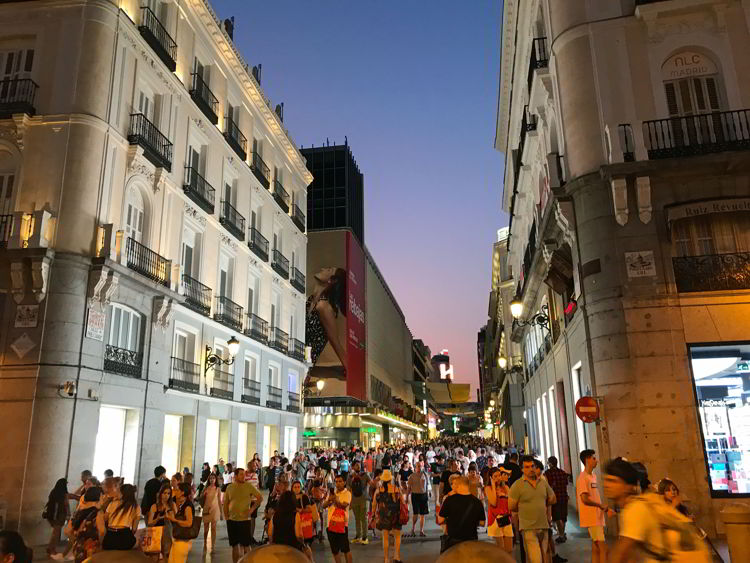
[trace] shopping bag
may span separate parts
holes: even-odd
[[[329,517],[328,526],[328,530],[335,533],[345,533],[348,522],[348,513],[343,509],[337,507]]]
[[[400,502],[400,516],[399,521],[401,525],[406,525],[409,521],[409,511],[407,503],[402,500]]]
[[[146,528],[141,539],[141,550],[146,553],[157,553],[161,552],[162,538],[164,530],[164,526],[154,526]]]
[[[312,512],[307,511],[303,510],[300,515],[302,528],[303,538],[307,540],[312,538],[314,534],[313,516]]]

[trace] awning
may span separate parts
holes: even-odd
[[[340,406],[336,407],[326,406],[317,406],[315,407],[304,407],[304,414],[335,415],[357,415],[365,419],[383,422],[408,430],[420,432],[426,432],[428,427],[420,425],[381,409],[369,407],[347,406]]]
[[[469,401],[470,393],[470,384],[443,383],[429,382],[426,386],[435,403],[448,403],[452,404],[459,403],[465,403]]]

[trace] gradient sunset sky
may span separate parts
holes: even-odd
[[[262,63],[262,87],[273,103],[285,102],[285,124],[299,146],[343,143],[345,135],[365,179],[365,241],[404,312],[414,338],[422,338],[435,354],[445,347],[450,350],[458,381],[477,385],[477,331],[487,320],[492,245],[498,228],[507,225],[507,215],[500,210],[503,157],[493,149],[499,65],[501,0],[473,0],[459,3],[442,0],[276,0],[268,3],[243,0],[211,0],[220,18],[235,16],[235,43],[250,65]]]

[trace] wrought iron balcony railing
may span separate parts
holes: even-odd
[[[273,348],[287,355],[289,351],[289,337],[287,333],[277,327],[271,327],[270,332],[270,340],[269,345]]]
[[[292,337],[289,341],[289,356],[300,361],[305,361],[305,347],[304,342]]]
[[[288,392],[287,412],[300,413],[301,411],[300,394],[293,392]]]
[[[295,267],[291,268],[291,279],[290,281],[291,285],[301,293],[304,294],[306,290],[306,281],[305,276],[300,270]]]
[[[297,204],[293,204],[291,209],[292,209],[291,217],[293,222],[303,234],[306,230],[306,216],[302,211]]]
[[[673,257],[673,268],[678,292],[701,292],[706,291],[745,290],[750,289],[750,252],[694,256]]]
[[[156,282],[167,287],[171,286],[171,260],[168,260],[135,240],[131,237],[128,237],[126,245],[126,263],[127,267]]]
[[[212,381],[210,389],[210,394],[211,396],[229,400],[233,400],[233,392],[234,388],[233,379],[233,374],[216,369],[212,370],[212,371]]]
[[[655,159],[685,156],[735,150],[750,150],[750,109],[719,112],[646,121],[643,124],[643,134],[649,159]]]
[[[252,227],[249,229],[248,240],[248,246],[255,254],[265,262],[267,262],[269,258],[269,241],[262,235],[258,229]]]
[[[143,355],[139,352],[126,349],[107,344],[105,348],[104,367],[104,371],[123,375],[135,378],[141,378]]]
[[[145,115],[141,113],[135,113],[130,115],[130,122],[128,136],[128,143],[141,146],[144,150],[144,156],[157,167],[161,167],[171,172],[171,168],[173,149],[173,145]]]
[[[549,56],[546,36],[533,39],[528,74],[528,91],[531,91],[535,71],[539,69],[547,68],[549,63]]]
[[[187,275],[183,275],[182,279],[185,297],[185,305],[195,311],[205,316],[210,316],[212,293],[211,288],[201,283],[197,280]]]
[[[268,395],[266,401],[266,407],[280,409],[282,408],[282,391],[280,388],[270,385],[268,387]]]
[[[193,80],[192,87],[189,91],[191,97],[199,108],[214,126],[218,123],[218,116],[216,112],[218,107],[218,100],[208,86],[201,75],[196,72],[191,74]]]
[[[217,296],[215,301],[216,305],[214,315],[214,319],[222,324],[238,331],[242,331],[243,307],[234,302],[227,297],[223,296]]]
[[[6,248],[12,234],[12,230],[13,226],[14,216],[9,214],[10,215],[0,215],[0,248]]]
[[[260,405],[261,383],[258,381],[247,378],[243,378],[243,392],[240,400],[244,403],[256,405]]]
[[[270,189],[270,170],[259,154],[253,151],[250,167],[257,179],[266,189]]]
[[[231,117],[227,116],[225,119],[225,129],[224,136],[230,146],[236,153],[242,161],[245,161],[247,157],[247,139],[240,130],[238,124],[233,121]]]
[[[221,205],[220,223],[232,234],[241,241],[244,241],[245,235],[245,218],[232,206],[230,202],[222,200]]]
[[[0,79],[0,119],[5,119],[9,118],[14,114],[26,114],[30,116],[34,116],[36,112],[35,105],[35,97],[38,86],[34,81],[28,78],[16,78],[12,79]]]
[[[141,7],[141,22],[138,28],[145,40],[171,72],[176,71],[176,56],[177,44],[157,17],[155,13],[147,6]]]
[[[172,366],[171,375],[169,382],[169,387],[193,393],[199,393],[200,389],[200,380],[201,368],[200,364],[193,363],[177,357],[171,357]]]
[[[274,186],[273,197],[285,213],[288,213],[289,211],[290,196],[281,183],[277,180],[274,180]]]
[[[245,334],[250,337],[264,344],[268,344],[269,332],[268,322],[255,314],[249,313],[247,316],[247,321],[245,329]]]
[[[272,268],[280,275],[285,279],[289,279],[289,261],[278,249],[274,249],[272,256]]]
[[[184,193],[201,208],[208,213],[213,214],[215,206],[215,190],[195,168],[186,165],[185,170],[185,178],[183,188]]]

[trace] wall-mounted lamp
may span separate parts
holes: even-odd
[[[214,368],[218,365],[233,365],[236,354],[239,350],[239,342],[233,335],[227,342],[230,357],[229,359],[225,359],[213,352],[211,347],[207,345],[206,348],[206,357],[204,369],[204,376],[207,374],[208,370]]]
[[[541,305],[540,312],[534,315],[527,321],[523,321],[519,320],[523,313],[523,303],[517,296],[511,301],[510,306],[511,314],[516,321],[518,325],[522,327],[536,324],[549,330],[548,304]]]
[[[504,355],[500,355],[497,360],[498,367],[504,370],[507,366],[507,359]]]

